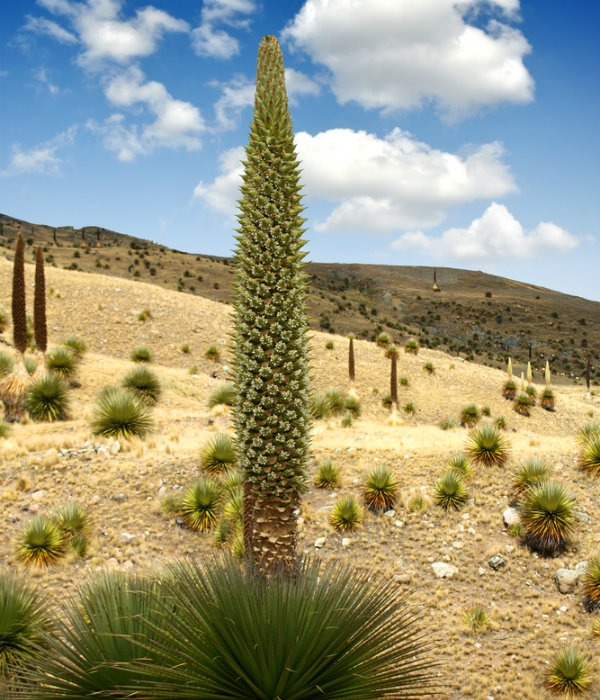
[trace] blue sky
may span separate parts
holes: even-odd
[[[188,252],[227,255],[232,251],[241,159],[251,119],[257,45],[264,34],[275,34],[281,42],[298,153],[302,161],[309,259],[315,261],[447,266],[478,269],[600,301],[599,71],[600,51],[597,40],[600,12],[596,4],[558,0],[224,0],[157,0],[151,5],[135,0],[26,0],[1,4],[0,87],[0,212],[49,225],[97,225],[160,242]]]

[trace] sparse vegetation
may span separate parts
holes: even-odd
[[[14,366],[14,362],[12,356],[5,352],[0,351],[0,379],[5,376],[6,376],[12,372]]]
[[[152,356],[148,346],[142,345],[135,348],[132,352],[130,358],[133,362],[138,363],[152,363]]]
[[[217,345],[211,344],[206,350],[204,354],[206,359],[213,360],[215,361],[219,359],[220,355],[219,349]]]
[[[480,634],[486,631],[489,625],[489,620],[485,608],[481,606],[477,606],[472,608],[465,613],[463,620],[466,628],[474,634]]]
[[[461,410],[460,418],[461,420],[461,425],[471,428],[477,424],[481,418],[481,413],[479,408],[475,403],[471,403],[464,406]]]
[[[450,416],[445,418],[440,421],[439,425],[440,429],[445,430],[450,430],[455,428],[457,424],[455,418]]]

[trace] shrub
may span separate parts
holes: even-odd
[[[355,418],[359,416],[361,411],[360,401],[356,396],[346,395],[344,401],[344,406],[345,410],[351,414]]]
[[[331,513],[330,520],[335,529],[340,531],[349,532],[355,530],[363,520],[363,515],[361,507],[353,496],[346,496],[337,501]]]
[[[441,430],[450,430],[455,428],[457,424],[455,419],[452,417],[447,417],[443,419],[438,424]]]
[[[321,392],[313,395],[310,400],[310,412],[314,419],[322,419],[331,415],[332,409],[329,396],[325,393]]]
[[[201,478],[187,487],[182,496],[180,510],[181,515],[185,523],[190,529],[198,531],[208,530],[216,524],[221,495],[220,488],[216,482],[207,478]]]
[[[69,416],[69,399],[67,386],[59,376],[47,374],[42,376],[31,384],[27,390],[24,400],[24,407],[34,420],[50,422],[61,420],[67,420]]]
[[[517,387],[516,382],[512,379],[508,379],[505,383],[503,387],[502,395],[503,395],[505,399],[509,400],[513,400],[516,395]]]
[[[414,415],[416,411],[414,404],[412,401],[411,401],[404,403],[403,408],[404,412],[411,415]]]
[[[236,391],[234,385],[230,383],[224,383],[215,389],[209,396],[207,400],[207,407],[212,408],[219,405],[230,406],[230,407],[234,405],[236,395]]]
[[[236,493],[242,488],[243,482],[243,477],[242,473],[240,469],[235,468],[228,471],[223,482],[223,490],[225,494],[232,495]]]
[[[4,420],[0,419],[0,439],[4,439],[8,436],[9,432],[9,425]]]
[[[6,328],[8,324],[7,316],[5,312],[0,310],[0,334],[2,334]]]
[[[561,551],[565,546],[574,526],[574,511],[575,499],[562,485],[554,481],[546,480],[528,489],[523,496],[520,509],[521,522],[525,532],[526,541],[532,549],[543,554],[551,554],[556,551]]]
[[[471,457],[475,462],[490,466],[495,465],[502,466],[508,458],[508,449],[506,441],[504,437],[494,425],[484,425],[471,433],[467,445],[467,450]]]
[[[341,427],[346,428],[348,428],[352,426],[354,422],[353,414],[349,411],[346,411],[346,412],[341,422]]]
[[[381,400],[382,404],[385,408],[391,408],[392,406],[392,398],[391,393],[386,393],[382,398]]]
[[[530,405],[535,407],[537,394],[535,387],[532,385],[528,385],[525,390],[526,395],[529,397]]]
[[[72,350],[66,347],[58,346],[46,354],[46,365],[49,370],[55,373],[63,379],[71,382],[75,377],[77,361],[76,357]]]
[[[34,516],[24,528],[17,538],[17,558],[28,565],[47,566],[57,561],[64,554],[64,535],[54,522],[43,516]]]
[[[24,364],[27,371],[30,376],[32,376],[35,372],[37,368],[38,363],[37,362],[34,358],[29,357],[25,357],[24,360]]]
[[[326,390],[325,394],[330,405],[330,412],[334,415],[340,415],[347,407],[347,399],[352,397],[346,397],[341,389],[330,388]]]
[[[71,350],[77,359],[81,359],[87,350],[87,343],[84,339],[74,336],[70,336],[62,341],[62,345],[66,347]]]
[[[464,505],[467,499],[467,489],[461,479],[455,471],[447,471],[436,483],[434,495],[437,504],[442,507],[446,511],[450,509],[458,510]]]
[[[512,499],[518,501],[526,490],[532,486],[536,485],[549,478],[550,474],[549,466],[539,457],[535,456],[522,462],[513,475],[511,494]]]
[[[134,368],[125,376],[121,384],[122,387],[130,391],[139,399],[146,404],[153,405],[157,403],[162,391],[160,382],[156,374],[147,367],[142,365]]]
[[[375,342],[377,346],[382,347],[388,347],[391,343],[391,339],[388,333],[383,332],[379,334],[378,335]]]
[[[410,354],[417,354],[419,350],[419,345],[418,341],[414,338],[410,338],[405,344],[404,349],[405,349],[405,353]]]
[[[432,362],[426,362],[423,366],[423,371],[424,371],[429,374],[431,374],[435,373],[435,368]]]
[[[129,392],[108,387],[99,394],[91,426],[94,434],[99,434],[109,437],[130,439],[134,437],[143,438],[153,429],[153,422],[148,408],[135,396]]]
[[[70,502],[60,507],[53,512],[51,517],[60,529],[64,536],[65,541],[78,556],[83,557],[87,550],[87,539],[90,527],[90,519],[88,513],[81,506],[74,502]]]
[[[218,345],[212,344],[206,350],[204,354],[206,359],[214,360],[218,360],[220,356]]]
[[[215,541],[218,546],[223,546],[227,544],[230,540],[235,532],[235,528],[231,521],[227,519],[220,519],[215,528]]]
[[[330,340],[326,342],[325,347],[326,350],[334,350],[334,342]]]
[[[582,586],[585,599],[585,605],[588,612],[593,612],[600,609],[600,555],[596,555],[588,560],[585,572],[582,578]]]
[[[418,495],[412,498],[409,502],[408,507],[410,511],[415,512],[423,511],[426,507],[426,501],[422,496]]]
[[[198,375],[198,373],[199,369],[197,365],[192,365],[189,369],[189,374],[192,375]]]
[[[409,380],[407,376],[403,375],[400,378],[399,382],[401,386],[408,387],[409,385]]]
[[[130,358],[133,362],[138,363],[151,363],[153,358],[148,346],[142,345],[135,348],[131,353]]]
[[[470,428],[471,428],[477,424],[481,418],[481,414],[480,410],[476,404],[471,403],[464,406],[461,410],[460,418],[461,420],[461,424]]]
[[[491,415],[491,408],[487,405],[486,405],[482,407],[481,412],[483,416],[490,417]]]
[[[329,458],[326,458],[319,464],[314,482],[317,487],[322,488],[333,488],[339,485],[340,477],[340,469],[338,465]]]
[[[226,519],[232,523],[241,525],[243,516],[243,510],[244,506],[243,501],[243,490],[241,486],[231,493],[224,505],[223,510],[223,514]]]
[[[190,348],[189,344],[185,343],[187,344],[183,344],[180,349],[181,353],[185,354],[189,354],[190,352]]]
[[[467,478],[471,475],[471,465],[468,459],[464,453],[458,453],[451,458],[448,463],[448,468],[452,471],[456,473],[460,476]]]
[[[530,416],[530,398],[526,393],[522,393],[515,397],[513,404],[513,409],[519,414],[528,417]]]
[[[373,510],[389,510],[393,508],[398,490],[398,482],[393,472],[387,467],[383,465],[377,465],[367,474],[364,496],[367,507]]]
[[[228,434],[218,434],[211,439],[203,448],[200,461],[203,468],[209,472],[221,472],[234,467],[237,461],[237,454],[235,442]]]
[[[499,416],[494,420],[494,425],[500,430],[505,430],[507,425],[506,420],[503,416]]]
[[[161,502],[161,510],[168,515],[175,515],[179,514],[181,507],[181,500],[180,496],[173,494],[167,494]]]
[[[485,632],[488,628],[489,622],[487,614],[485,610],[482,606],[476,606],[465,613],[463,620],[465,625],[469,631],[476,634]]]
[[[571,696],[579,695],[588,687],[591,682],[587,663],[585,659],[575,647],[571,646],[555,654],[551,662],[545,678],[545,685],[555,694],[563,694]]]
[[[578,431],[577,438],[580,443],[584,444],[591,438],[597,435],[600,435],[600,424],[593,421],[589,421]]]
[[[7,574],[1,574],[0,579],[0,610],[2,614],[0,626],[0,689],[4,679],[11,677],[18,681],[22,669],[30,665],[32,660],[39,654],[43,643],[43,636],[51,627],[50,617],[41,599],[33,587]]]
[[[593,476],[600,476],[600,434],[594,434],[582,447],[579,463],[582,469],[583,469]]]
[[[12,356],[5,352],[0,351],[0,378],[4,377],[12,372],[14,366],[14,362]]]
[[[540,405],[542,408],[548,411],[555,411],[555,398],[554,391],[548,386],[544,388],[541,396]]]

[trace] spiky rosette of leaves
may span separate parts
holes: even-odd
[[[25,527],[17,538],[17,557],[25,563],[41,566],[47,566],[57,561],[64,554],[64,535],[58,526],[51,520],[43,516],[37,515]]]
[[[152,429],[154,424],[148,409],[139,399],[129,392],[108,387],[99,394],[92,423],[92,431],[96,434],[101,434],[107,437],[123,438],[127,439],[135,437],[144,438]]]
[[[540,402],[540,406],[544,409],[548,411],[555,411],[555,396],[552,387],[546,386],[543,391],[541,397]]]
[[[57,346],[50,351],[46,357],[46,365],[48,369],[67,381],[73,380],[75,376],[77,365],[77,360],[73,351],[69,348],[62,346]]]
[[[404,349],[405,349],[405,353],[410,354],[417,354],[419,350],[419,345],[418,341],[414,338],[410,338],[406,343]]]
[[[4,352],[0,352],[0,378],[4,377],[12,372],[14,365],[14,361],[12,357],[8,353]]]
[[[32,382],[25,395],[24,404],[26,410],[34,420],[50,422],[69,419],[69,401],[68,388],[65,382],[57,375],[47,374]]]
[[[218,483],[209,478],[201,478],[188,486],[182,496],[180,508],[181,515],[186,525],[191,529],[199,531],[208,530],[216,524],[221,497],[221,489]]]
[[[361,508],[356,499],[352,496],[346,496],[338,500],[335,504],[330,517],[331,523],[337,530],[345,532],[350,532],[355,530],[359,526],[363,519],[363,513]]]
[[[450,459],[447,466],[452,471],[465,478],[469,477],[471,473],[471,465],[468,459],[464,453],[457,453]]]
[[[330,405],[330,411],[332,415],[338,415],[342,413],[346,407],[346,400],[347,398],[342,390],[334,388],[330,388],[325,391],[325,395]]]
[[[472,432],[469,437],[466,449],[474,461],[489,466],[502,466],[508,458],[508,449],[507,442],[505,438],[494,425],[487,424]]]
[[[254,112],[244,166],[236,255],[236,286],[234,325],[235,350],[234,363],[237,394],[234,415],[240,464],[246,478],[245,495],[244,535],[247,554],[265,573],[273,566],[295,567],[296,531],[296,510],[304,483],[308,455],[310,422],[306,298],[306,277],[303,271],[303,224],[300,188],[300,169],[295,150],[292,126],[287,103],[282,52],[275,36],[265,36],[259,45]],[[260,512],[260,526],[255,523]]]
[[[130,358],[133,362],[138,363],[152,363],[152,355],[148,347],[144,345],[142,345],[133,349],[131,353]]]
[[[556,481],[546,480],[527,490],[523,497],[520,508],[521,523],[525,531],[525,538],[531,548],[544,554],[549,554],[564,549],[569,537],[574,529],[575,516],[574,512],[575,500],[572,494]]]
[[[87,350],[87,342],[82,338],[74,336],[70,336],[62,341],[62,345],[70,349],[74,354],[79,361],[83,356]]]
[[[516,382],[512,379],[508,379],[505,383],[503,387],[502,395],[503,395],[505,399],[509,400],[513,400],[516,395],[517,387]]]
[[[24,241],[21,233],[19,232],[16,243],[13,267],[12,306],[13,332],[14,346],[18,352],[24,353],[27,346],[27,325],[24,266]]]
[[[591,682],[588,663],[581,653],[574,647],[571,646],[559,652],[553,657],[545,679],[545,685],[555,694],[561,694],[573,697],[584,692]]]
[[[519,414],[527,417],[530,416],[530,411],[531,401],[529,395],[526,393],[521,393],[516,396],[513,403],[513,407],[515,411]]]
[[[340,468],[334,461],[329,458],[325,458],[318,466],[314,481],[315,485],[320,488],[333,488],[339,485],[340,479]]]
[[[584,444],[581,449],[580,464],[581,468],[583,469],[593,476],[600,476],[600,433],[591,436]]]
[[[156,374],[145,365],[140,365],[129,371],[122,381],[122,387],[130,391],[142,401],[152,406],[157,403],[162,392],[161,384]]]
[[[209,396],[207,400],[207,405],[210,409],[220,405],[229,406],[234,406],[236,395],[236,390],[233,384],[229,383],[224,383],[213,391]]]
[[[46,297],[45,284],[44,261],[42,247],[38,245],[36,252],[35,283],[34,294],[34,325],[35,341],[37,348],[41,353],[45,353],[47,348]]]
[[[588,560],[585,572],[582,578],[582,585],[586,608],[590,612],[600,610],[600,555],[596,555]]]
[[[202,467],[209,472],[218,472],[225,471],[235,466],[237,461],[237,452],[234,440],[228,434],[218,434],[209,441],[202,450],[200,462]]]
[[[581,427],[577,435],[578,442],[584,444],[592,437],[596,435],[600,435],[600,424],[594,421],[590,421]]]
[[[465,485],[459,475],[454,471],[449,470],[442,475],[436,484],[434,494],[435,499],[437,504],[447,511],[451,509],[458,510],[464,505],[467,499],[467,490]]]
[[[397,479],[392,471],[384,465],[377,465],[367,475],[364,494],[365,501],[368,507],[373,510],[390,510],[394,505],[398,488],[398,483]]]
[[[518,501],[524,492],[529,488],[536,485],[549,478],[550,474],[550,469],[547,463],[539,457],[535,456],[526,460],[519,465],[513,475],[511,491],[511,496],[513,500]]]
[[[464,406],[461,410],[461,423],[468,427],[472,427],[478,423],[481,418],[481,412],[478,406],[473,403],[471,403]]]

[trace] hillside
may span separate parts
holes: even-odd
[[[312,329],[339,334],[354,332],[359,338],[372,339],[381,331],[389,333],[395,342],[402,344],[411,336],[417,337],[422,346],[434,348],[494,367],[504,367],[508,355],[512,356],[518,375],[530,357],[535,370],[542,371],[547,359],[559,381],[569,380],[581,383],[589,353],[591,357],[593,383],[600,382],[600,303],[483,273],[447,268],[437,268],[438,292],[433,291],[433,268],[377,265],[308,263],[307,268],[310,284],[308,302],[309,317]],[[69,227],[53,228],[0,215],[0,255],[12,258],[15,234],[20,230],[28,243],[30,260],[36,244],[43,245],[47,265],[75,271],[100,272],[105,275],[146,282],[168,289],[224,303],[232,302],[232,259],[184,253],[141,239],[93,226],[76,229]]]

